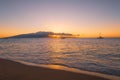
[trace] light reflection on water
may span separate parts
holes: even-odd
[[[120,75],[120,39],[101,39],[103,40],[95,39],[59,39],[41,38],[32,38],[28,39],[23,38],[25,39],[1,39],[0,42],[0,57],[15,60],[19,60],[36,63],[39,64],[53,64],[64,65],[70,67],[71,67],[88,70],[100,72],[110,74],[116,75]]]

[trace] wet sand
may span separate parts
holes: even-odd
[[[17,62],[16,62],[9,60],[4,59],[0,59],[0,80],[109,80],[101,77],[85,74],[81,73],[77,73],[63,70],[56,69],[52,69],[44,67],[33,66],[27,65]]]

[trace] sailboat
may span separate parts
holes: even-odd
[[[96,38],[99,39],[103,39],[105,38],[101,36],[101,33],[99,33],[99,37]]]

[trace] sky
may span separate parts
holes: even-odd
[[[5,37],[20,34],[27,33],[31,33],[41,31],[45,31],[62,32],[76,34],[80,34],[81,37],[97,37],[100,32],[104,37],[120,37],[120,0],[0,0],[0,37]]]

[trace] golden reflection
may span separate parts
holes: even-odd
[[[64,44],[62,40],[64,39],[51,39],[48,45],[51,47],[52,48],[50,48],[52,53],[50,54],[51,60],[52,62],[57,63],[65,63],[64,60],[60,59],[63,58],[68,57],[64,54],[61,54],[66,50],[64,50],[67,45],[65,43]]]
[[[49,68],[56,69],[64,69],[64,67],[63,66],[55,65],[48,65]]]
[[[64,52],[65,47],[67,46],[66,43],[65,44],[63,40],[65,39],[52,39],[49,44],[50,48],[51,46],[51,51],[54,52]]]

